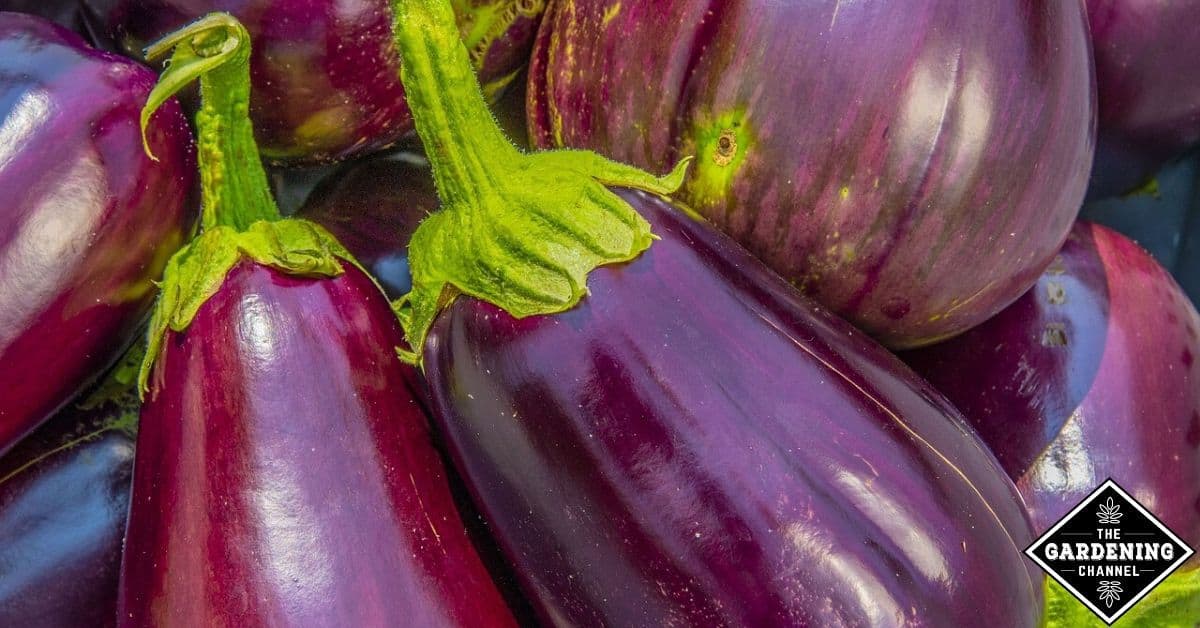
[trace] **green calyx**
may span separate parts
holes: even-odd
[[[196,79],[200,80],[201,109],[196,119],[203,208],[200,235],[169,259],[159,286],[161,293],[151,319],[146,352],[137,376],[139,394],[147,392],[152,367],[163,348],[168,331],[184,332],[205,302],[218,292],[230,270],[245,259],[294,276],[332,278],[344,273],[343,262],[359,265],[328,231],[309,221],[281,218],[269,188],[249,118],[250,78],[249,72],[250,38],[244,27],[229,14],[213,13],[171,34],[146,49],[149,59],[175,51],[142,112],[143,133],[155,110],[178,91]]]
[[[342,261],[356,262],[331,234],[317,224],[299,219],[282,219],[277,221],[259,221],[243,232],[223,224],[207,230],[175,254],[168,262],[161,287],[161,294],[150,323],[148,346],[138,377],[139,389],[143,394],[147,391],[152,365],[161,351],[168,331],[182,332],[189,326],[203,304],[218,291],[230,270],[244,259],[294,275],[308,277],[336,277],[343,273]]]
[[[415,124],[431,163],[443,209],[428,217],[415,232],[408,249],[414,289],[394,303],[413,352],[401,352],[402,359],[419,364],[424,339],[438,312],[461,293],[487,301],[518,317],[561,312],[575,306],[587,292],[586,275],[598,266],[632,260],[649,247],[654,237],[647,221],[608,187],[627,187],[665,195],[679,189],[691,158],[681,160],[669,174],[659,177],[586,151],[557,151],[523,154],[504,136],[488,110],[465,45],[461,42],[449,0],[392,0],[396,44],[401,56],[401,77]]]
[[[1169,576],[1112,625],[1118,628],[1193,628],[1200,624],[1200,568],[1176,571]],[[1045,611],[1043,625],[1047,628],[1104,628],[1108,626],[1058,583],[1047,576],[1045,586]]]

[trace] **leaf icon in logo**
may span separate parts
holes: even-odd
[[[1123,515],[1120,511],[1120,504],[1115,503],[1111,495],[1105,502],[1099,506],[1097,514],[1099,523],[1104,524],[1119,524],[1119,521]]]
[[[1101,580],[1098,585],[1097,592],[1101,600],[1105,603],[1107,608],[1111,608],[1114,602],[1120,599],[1120,594],[1124,592],[1119,581],[1109,581]]]

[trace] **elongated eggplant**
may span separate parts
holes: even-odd
[[[139,53],[146,44],[211,11],[228,11],[245,24],[256,42],[252,66],[254,85],[252,112],[258,141],[265,156],[274,162],[294,164],[339,160],[390,146],[413,128],[397,73],[387,0],[85,0],[88,18],[131,53]],[[498,92],[526,62],[545,0],[455,0],[461,31],[473,46],[473,58],[482,79]]]
[[[874,341],[809,302],[728,238],[656,197],[612,185],[665,194],[679,188],[687,161],[662,178],[578,150],[522,154],[500,134],[478,87],[470,83],[467,50],[454,42],[453,14],[445,0],[395,0],[397,47],[418,133],[427,146],[443,207],[420,224],[409,248],[414,290],[396,303],[429,382],[438,428],[484,517],[546,625],[968,625],[1033,626],[1040,616],[1041,582],[1020,552],[1032,536],[1018,497],[1002,468],[946,402]]]
[[[119,621],[122,626],[217,625],[380,626],[510,626],[516,623],[468,538],[421,410],[407,384],[408,369],[394,351],[404,341],[398,321],[380,290],[330,234],[311,222],[281,219],[270,195],[248,118],[250,45],[248,32],[229,14],[212,14],[149,48],[153,57],[175,48],[171,61],[147,105],[146,115],[167,95],[200,76],[202,109],[199,115],[204,211],[201,234],[170,260],[152,327],[142,382],[150,387],[141,415],[131,511],[120,584]]]
[[[1109,476],[1138,499],[1192,546],[1200,546],[1200,369],[1200,316],[1165,270],[1135,243],[1102,226],[1079,221],[1057,259],[1032,290],[992,320],[948,342],[905,354],[903,358],[955,403],[991,447],[1022,493],[1037,531],[1046,530]]]
[[[139,109],[154,82],[154,75],[138,64],[89,48],[78,35],[37,17],[5,12],[0,15],[0,192],[5,200],[0,205],[0,384],[0,453],[47,418],[112,363],[129,344],[153,304],[154,285],[168,258],[179,246],[195,215],[188,198],[195,178],[189,130],[176,102],[167,102],[145,136],[159,158],[153,161],[143,153],[138,128]]]
[[[76,626],[103,627],[115,625],[119,566],[130,493],[134,452],[133,427],[137,414],[137,399],[130,386],[127,393],[84,407],[74,404],[58,414],[0,459],[0,626]]]
[[[1127,192],[1143,183],[1164,164],[1200,142],[1200,72],[1196,72],[1196,59],[1200,57],[1200,39],[1195,32],[1200,20],[1200,2],[1157,2],[1142,0],[1087,0],[1097,76],[1099,126],[1096,162],[1089,196],[1100,197]]]
[[[890,346],[900,348],[929,344],[981,323],[1025,293],[1061,246],[1083,199],[1093,155],[1096,104],[1092,64],[1083,1],[1036,2],[1029,0],[883,0],[850,3],[832,0],[664,0],[653,2],[580,0],[550,5],[531,60],[528,109],[532,137],[539,147],[583,147],[639,166],[662,169],[684,154],[698,157],[680,197],[809,295]]]

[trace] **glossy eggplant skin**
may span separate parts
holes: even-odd
[[[893,348],[920,346],[959,333],[986,319],[1025,293],[1062,244],[1083,198],[1093,155],[1096,93],[1082,0],[889,0],[849,3],[826,0],[666,0],[651,3],[583,0],[550,5],[535,45],[528,94],[529,125],[535,145],[589,148],[660,173],[686,154],[697,158],[679,197],[810,296]]]
[[[255,43],[251,64],[253,85],[251,111],[262,156],[275,163],[294,164],[335,161],[389,147],[413,128],[398,74],[398,58],[392,42],[391,13],[386,0],[85,0],[88,19],[132,54],[170,32],[213,11],[229,11],[248,29]],[[513,11],[515,19],[484,53],[479,78],[496,88],[526,63],[544,3],[540,0],[460,0],[455,3],[466,32],[474,15],[495,11]]]
[[[1143,183],[1164,164],[1200,142],[1200,72],[1196,72],[1196,59],[1200,58],[1200,39],[1195,32],[1200,20],[1200,2],[1162,2],[1151,0],[1087,0],[1096,66],[1099,112],[1097,156],[1089,196],[1100,197],[1127,192]]]
[[[437,319],[425,346],[424,361],[437,423],[457,468],[544,623],[563,626],[770,625],[1036,625],[1040,614],[1041,580],[1020,554],[1032,536],[1018,496],[997,462],[946,402],[874,341],[806,300],[727,237],[647,194],[620,191],[663,238],[630,264],[600,267],[589,276],[590,295],[566,313],[517,320],[492,305],[462,296]]]
[[[990,321],[949,342],[905,354],[903,358],[960,408],[1014,479],[1029,508],[1035,530],[1046,530],[1107,478],[1115,480],[1192,546],[1200,545],[1200,369],[1200,316],[1166,271],[1136,244],[1106,227],[1080,221],[1056,261],[1028,294]]]
[[[0,626],[80,626],[103,627],[115,625],[119,565],[130,494],[135,444],[129,433],[115,426],[125,412],[137,412],[124,404],[107,403],[88,410],[73,406],[57,415],[0,459]]]
[[[176,102],[169,102],[153,120],[147,134],[158,161],[145,156],[139,133],[139,111],[156,78],[152,72],[128,60],[88,48],[79,36],[40,18],[14,13],[0,14],[0,190],[5,200],[0,206],[0,383],[0,453],[51,415],[112,362],[129,345],[156,296],[153,283],[195,219],[191,195],[195,171],[189,129]]]
[[[308,197],[296,216],[320,224],[333,234],[378,281],[389,298],[395,299],[410,291],[412,282],[407,256],[408,244],[420,221],[441,206],[427,160],[420,153],[402,152],[382,158],[354,162],[323,179]]]
[[[183,333],[170,332],[141,415],[131,511],[121,578],[119,613],[121,626],[226,625],[311,626],[404,625],[513,626],[512,617],[470,543],[453,500],[421,410],[405,387],[405,368],[393,352],[403,336],[391,308],[368,277],[351,266],[334,280],[293,277],[250,262],[241,262]]]

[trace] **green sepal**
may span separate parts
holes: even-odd
[[[406,362],[420,363],[420,349],[437,313],[461,293],[493,303],[518,318],[561,312],[575,306],[587,292],[586,275],[598,266],[629,261],[645,251],[655,238],[648,222],[608,186],[630,187],[666,196],[680,187],[691,157],[681,160],[667,176],[658,177],[585,151],[554,151],[526,155],[513,152],[508,159],[491,163],[493,185],[467,204],[449,206],[425,219],[414,233],[408,250],[414,288],[393,304],[413,351],[399,353]]]
[[[1185,571],[1175,571],[1111,626],[1122,628],[1193,628],[1200,624],[1200,568],[1194,567]],[[1052,578],[1047,577],[1045,587],[1045,612],[1043,624],[1046,628],[1105,628],[1106,624]]]
[[[245,231],[240,232],[229,226],[219,225],[203,233],[177,252],[168,262],[160,287],[160,295],[151,319],[145,356],[138,377],[138,390],[143,394],[148,391],[149,378],[153,364],[161,352],[168,331],[182,332],[189,326],[203,304],[219,290],[229,271],[242,260],[250,260],[292,275],[307,277],[336,277],[344,272],[342,262],[349,262],[361,268],[351,254],[323,227],[303,219],[283,219],[275,221],[261,221],[254,223]]]

